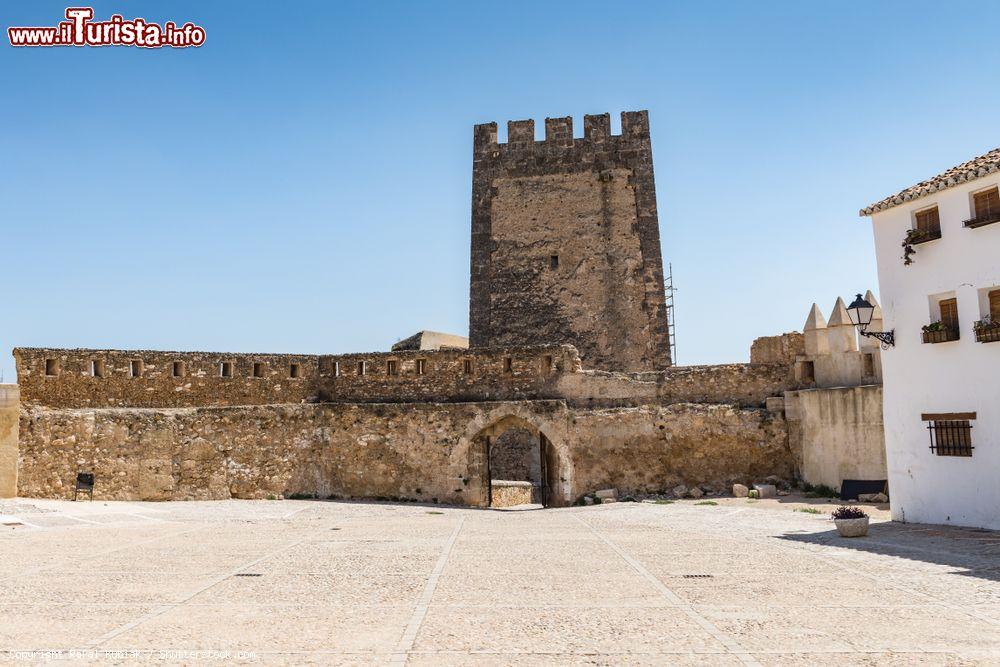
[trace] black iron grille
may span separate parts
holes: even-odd
[[[930,435],[930,450],[940,456],[964,456],[971,457],[974,448],[971,443],[971,425],[969,420],[935,420],[929,422],[927,427]]]

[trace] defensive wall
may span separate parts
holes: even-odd
[[[673,368],[653,373],[612,373],[583,370],[575,347],[557,346],[308,356],[22,348],[15,351],[21,388],[18,493],[23,496],[70,497],[76,472],[95,472],[97,499],[194,499],[285,496],[392,498],[477,505],[488,502],[485,434],[500,435],[507,427],[528,429],[545,436],[548,504],[566,504],[597,487],[615,486],[625,493],[662,491],[681,483],[719,489],[772,475],[792,477],[797,465],[789,449],[784,419],[764,407],[766,399],[790,387],[790,366],[775,363]],[[183,364],[183,377],[173,375],[177,363]]]

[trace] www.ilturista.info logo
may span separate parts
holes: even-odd
[[[120,15],[112,15],[108,21],[92,21],[95,12],[89,7],[69,7],[65,12],[66,20],[53,27],[9,27],[7,31],[11,45],[17,47],[90,46],[133,46],[145,48],[156,48],[169,47],[176,48],[199,47],[205,42],[206,34],[205,29],[189,22],[180,27],[171,21],[161,25],[147,22],[142,18],[126,20]]]

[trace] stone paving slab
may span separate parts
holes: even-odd
[[[1000,665],[1000,535],[991,532],[891,523],[876,509],[869,538],[839,539],[828,516],[793,511],[818,504],[794,497],[749,503],[744,499],[720,499],[719,505],[619,503],[601,506],[508,512],[409,504],[309,501],[239,501],[160,503],[34,501],[23,499],[2,506],[25,523],[0,529],[0,663],[42,661],[52,654],[12,652],[80,650],[68,664],[219,664],[463,665]]]
[[[632,608],[606,607],[577,609],[534,607],[527,609],[485,609],[472,616],[464,610],[431,609],[418,636],[413,650],[433,648],[466,652],[491,651],[527,652],[542,649],[547,652],[564,653],[570,652],[626,655],[630,653],[699,652],[724,652],[726,648],[695,623],[681,610],[670,608]]]

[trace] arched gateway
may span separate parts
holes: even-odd
[[[546,506],[557,506],[566,504],[565,500],[563,467],[565,463],[556,446],[542,428],[522,416],[509,414],[499,418],[477,432],[470,440],[470,458],[478,471],[482,490],[481,505],[489,507],[503,507],[525,504],[536,504]]]

